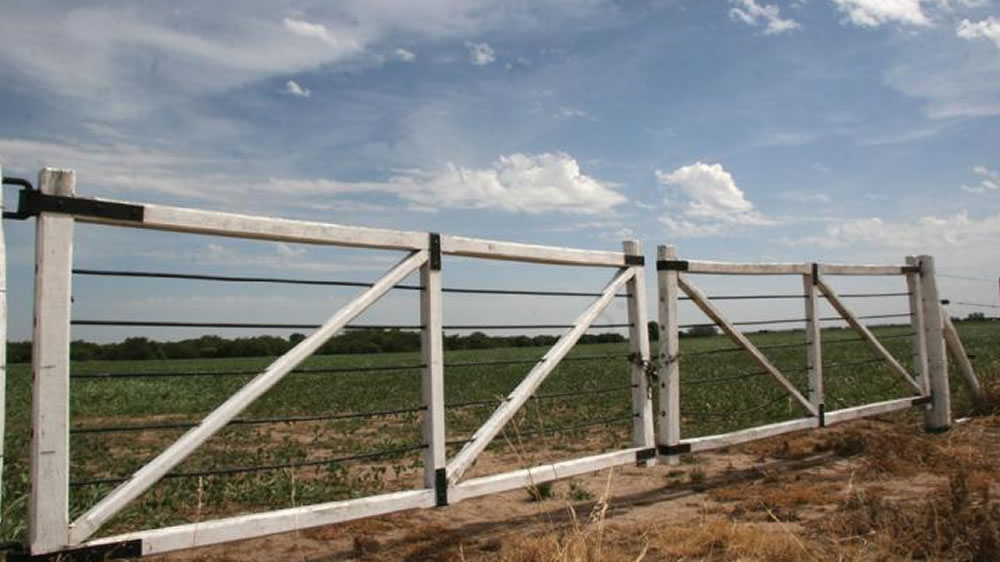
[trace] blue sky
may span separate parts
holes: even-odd
[[[42,165],[76,168],[80,194],[380,227],[431,231],[598,249],[618,249],[623,238],[640,238],[650,257],[656,244],[675,243],[684,258],[749,261],[900,262],[904,254],[934,253],[943,272],[989,281],[1000,274],[1000,13],[996,0],[751,0],[615,2],[604,0],[501,1],[412,0],[287,2],[29,2],[6,7],[0,22],[0,108],[0,162],[6,174],[34,175]],[[392,256],[159,234],[80,227],[76,255],[77,266],[371,279],[391,264]],[[74,297],[77,316],[158,316],[321,320],[326,308],[349,296],[248,288],[111,283],[80,279]],[[448,272],[450,284],[598,288],[604,273],[456,263]],[[27,337],[30,330],[31,229],[7,223],[13,338]],[[948,297],[995,304],[996,282],[942,279]],[[453,304],[447,311],[458,322],[493,312],[491,320],[510,321],[510,302]],[[570,320],[583,302],[532,305],[516,314],[546,321]],[[413,304],[403,296],[371,314],[373,320],[391,320]],[[711,281],[720,290],[768,288],[768,284]],[[122,332],[78,331],[81,338],[116,339]]]

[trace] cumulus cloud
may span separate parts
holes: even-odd
[[[402,48],[398,48],[394,50],[393,54],[395,58],[403,62],[413,62],[416,58],[416,54],[406,49]]]
[[[484,43],[467,42],[466,45],[469,52],[470,61],[477,66],[484,66],[493,63],[496,59],[494,50],[488,43],[482,42]]]
[[[730,0],[731,8],[729,14],[732,21],[739,21],[751,26],[755,26],[765,23],[764,34],[778,34],[800,28],[800,24],[794,20],[782,18],[780,14],[780,8],[774,4],[759,4],[754,0]]]
[[[973,172],[980,177],[978,184],[973,186],[965,185],[960,186],[962,190],[971,193],[980,194],[1000,189],[1000,172],[992,170],[980,165],[973,168]]]
[[[669,191],[665,198],[668,210],[674,211],[660,219],[672,233],[681,236],[712,236],[725,234],[738,227],[759,226],[774,224],[772,220],[765,217],[754,209],[754,205],[746,198],[744,193],[736,184],[731,174],[725,170],[721,164],[696,163],[678,168],[672,172],[655,171],[656,179]]]
[[[833,0],[840,11],[846,15],[847,20],[856,25],[866,27],[875,27],[889,23],[895,23],[918,26],[931,26],[931,21],[923,9],[923,5],[928,0]]]
[[[956,30],[957,36],[969,41],[984,39],[991,41],[1000,49],[1000,18],[991,17],[985,20],[974,22],[967,19],[963,19],[958,26]]]
[[[894,222],[875,217],[849,220],[827,226],[824,236],[802,238],[803,243],[831,247],[858,245],[868,245],[889,248],[909,249],[916,252],[929,249],[978,247],[986,244],[993,246],[1000,235],[1000,215],[988,216],[981,219],[971,218],[966,210],[947,217],[925,216],[914,221]]]
[[[289,80],[286,82],[285,93],[295,96],[307,98],[311,96],[311,90],[302,86],[293,80]]]

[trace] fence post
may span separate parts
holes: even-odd
[[[444,400],[444,375],[441,291],[441,263],[440,236],[433,232],[429,237],[429,259],[420,269],[422,290],[421,295],[422,352],[425,365],[422,381],[423,401],[425,407],[423,429],[423,436],[426,447],[424,457],[424,487],[436,490],[437,505],[442,506],[448,504],[447,493]]]
[[[914,332],[913,351],[913,368],[925,395],[929,395],[931,391],[929,379],[927,345],[923,304],[923,291],[920,273],[912,270],[906,274],[912,328]],[[906,256],[905,263],[909,266],[920,266],[917,256]]]
[[[648,316],[646,302],[645,269],[641,259],[643,254],[640,243],[634,240],[623,241],[623,249],[626,256],[637,257],[630,266],[635,273],[625,286],[628,296],[628,321],[631,326],[629,336],[630,348],[633,358],[631,377],[633,411],[635,415],[633,419],[633,446],[648,449],[654,447],[654,428],[650,382],[647,376],[647,368],[650,364],[650,346],[648,330]],[[655,464],[655,457],[642,462],[646,467]]]
[[[31,489],[29,503],[28,537],[31,553],[36,554],[58,550],[68,545],[69,415],[69,363],[71,279],[74,219],[70,216],[43,212],[37,217],[36,234],[34,325],[32,348],[32,364],[33,378],[31,424],[32,434],[30,456]],[[76,177],[74,171],[45,168],[39,174],[38,188],[43,194],[67,196],[74,196]]]
[[[6,373],[7,357],[6,353],[7,343],[7,311],[6,276],[7,275],[5,241],[3,228],[0,224],[0,507],[3,507],[2,496],[3,470],[4,458],[6,403],[5,391],[6,387]],[[3,179],[2,167],[0,167],[0,215],[4,210],[2,178]],[[0,521],[2,521],[2,509],[0,509]]]
[[[936,283],[934,257],[926,255],[918,257],[920,268],[923,313],[928,364],[928,374],[930,386],[931,404],[925,415],[925,426],[928,431],[938,432],[949,430],[951,423],[951,413],[950,392],[947,369],[946,346],[943,334],[943,309],[940,304]]]
[[[803,275],[804,300],[805,305],[807,357],[809,400],[818,412],[818,422],[820,427],[825,427],[825,398],[823,376],[822,346],[819,307],[819,292],[816,284],[819,274],[819,269],[816,263],[810,263],[811,273]]]
[[[658,356],[660,379],[657,414],[657,449],[660,454],[677,455],[681,436],[680,424],[679,332],[677,311],[678,295],[678,273],[676,269],[661,267],[661,263],[676,260],[676,248],[672,246],[658,246],[657,253],[659,337],[660,350]],[[675,464],[679,461],[676,456],[670,456],[669,464]]]

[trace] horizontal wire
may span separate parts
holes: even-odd
[[[346,281],[313,280],[305,279],[268,277],[245,277],[198,274],[188,274],[160,272],[86,269],[79,268],[73,269],[73,273],[79,275],[100,276],[157,278],[249,283],[265,283],[355,287],[372,287],[373,283]],[[603,293],[593,292],[531,290],[492,289],[443,287],[441,291],[447,293],[543,296],[602,297]],[[422,286],[399,284],[392,288],[407,290],[422,290]],[[630,295],[617,293],[616,297],[624,298]]]
[[[798,318],[794,319],[758,320],[750,321],[740,321],[730,322],[730,324],[735,326],[742,325],[757,325],[776,324],[806,322],[807,318]],[[857,320],[870,319],[875,319],[898,318],[911,317],[912,313],[897,313],[895,314],[884,314],[855,316]],[[680,329],[711,326],[716,327],[717,323],[694,323],[692,324],[684,324],[678,325]],[[836,316],[818,318],[819,321],[845,321],[842,317]]]
[[[294,461],[264,465],[237,467],[181,472],[172,472],[164,475],[162,479],[188,478],[258,472],[291,468],[296,468],[327,465],[356,460],[361,460],[415,451],[425,449],[426,445],[421,444],[360,454],[309,461]],[[118,477],[70,481],[69,486],[73,488],[106,484],[119,484],[128,481],[132,478]]]
[[[832,364],[823,364],[823,370],[832,369],[836,369],[856,366],[877,363],[882,363],[886,361],[884,358],[874,358],[876,359],[871,359],[847,362],[840,362]]]
[[[743,347],[729,347],[716,349],[685,352],[682,351],[681,357],[708,355],[746,351]],[[785,349],[807,347],[811,344],[807,342],[797,343],[765,345],[754,346],[759,350],[766,350]],[[866,339],[861,337],[853,338],[823,339],[822,344],[830,344],[830,345],[866,341]],[[911,337],[915,335],[913,332],[902,334],[895,334],[878,336],[875,338],[880,341]]]
[[[71,320],[70,325],[78,326],[156,327],[205,328],[248,329],[316,329],[321,326],[317,324],[252,323],[219,323],[197,322],[159,321],[95,320],[84,319],[82,320]],[[576,328],[575,324],[529,324],[525,325],[444,325],[442,330],[498,330],[563,329]],[[423,330],[423,325],[347,325],[344,329],[353,330]],[[592,324],[587,329],[618,328],[631,327],[631,323],[611,323],[607,324]]]
[[[260,425],[348,419],[381,417],[425,411],[425,406],[388,410],[362,412],[343,414],[333,414],[260,418],[235,418],[226,425]],[[201,423],[184,422],[140,425],[111,426],[75,427],[69,430],[69,434],[87,434],[117,432],[176,429],[189,429],[199,426]]]
[[[971,281],[976,281],[992,283],[996,283],[998,279],[990,279],[968,276],[953,275],[949,274],[941,273],[936,273],[936,276],[941,277]]]
[[[771,374],[766,371],[760,371],[758,372],[744,373],[735,375],[731,375],[701,379],[681,379],[680,384],[686,386],[691,386],[707,384],[711,384],[757,377]],[[792,369],[778,368],[778,371],[783,374],[788,373],[801,373],[808,372],[809,368],[797,367]]]
[[[691,417],[700,418],[733,419],[761,411],[789,397],[787,394],[780,394],[775,398],[766,402],[748,409],[735,411],[726,413],[719,413],[702,410],[693,412],[685,412],[682,407],[681,415]]]
[[[513,432],[510,436],[515,438],[548,433],[557,433],[571,431],[579,429],[601,425],[609,425],[616,422],[621,422],[635,418],[637,416],[633,414],[628,416],[618,416],[597,420],[593,420],[568,426],[562,426],[554,428],[545,428],[533,430]],[[473,441],[475,437],[473,434],[472,438],[449,441],[445,442],[447,446],[462,446]]]
[[[99,379],[132,378],[185,377],[219,376],[256,375],[264,371],[265,370],[208,371],[172,372],[168,371],[133,372],[117,373],[91,373],[71,374],[70,379]],[[320,368],[303,368],[291,370],[290,374],[329,374],[375,372],[394,372],[398,373],[426,368],[424,364],[378,366],[368,367]]]
[[[760,294],[758,295],[724,295],[708,296],[708,300],[759,300],[782,299],[798,299],[805,298],[806,294]],[[866,298],[887,297],[910,296],[910,292],[890,292],[886,293],[848,293],[837,295],[841,298]],[[692,297],[682,296],[677,299],[683,301],[692,301]],[[820,298],[827,298],[826,295],[820,295]]]
[[[557,393],[539,394],[532,395],[530,399],[550,399],[588,395],[606,394],[637,387],[635,385],[629,384],[609,387]],[[475,400],[445,405],[445,409],[458,409],[475,406],[484,406],[488,405],[497,406],[508,401],[509,397],[502,397],[502,398]]]
[[[546,359],[545,357],[534,359],[495,360],[468,362],[446,363],[444,368],[459,368],[498,365],[534,364],[539,363]],[[632,354],[613,353],[608,354],[597,354],[568,356],[563,358],[560,362],[571,361],[582,361],[603,359],[624,358],[628,358]]]
[[[977,303],[957,301],[950,301],[950,305],[958,305],[978,307],[996,309],[1000,309],[1000,305],[989,304],[983,303]]]

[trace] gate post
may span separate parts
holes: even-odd
[[[925,395],[929,395],[931,391],[929,379],[927,342],[925,330],[925,322],[923,304],[923,290],[919,271],[911,271],[906,274],[907,286],[909,294],[909,304],[911,316],[911,325],[914,331],[913,352],[913,368]],[[914,256],[907,256],[904,261],[908,266],[920,268],[918,258]]]
[[[7,343],[7,325],[6,278],[7,272],[5,242],[3,228],[0,224],[0,521],[2,521],[2,491],[5,435],[6,399],[5,393],[6,387],[6,373],[7,357],[6,353]],[[0,214],[4,211],[2,180],[3,178],[2,167],[0,167]]]
[[[30,467],[31,485],[29,504],[28,537],[31,554],[50,552],[68,546],[69,420],[69,364],[71,281],[74,220],[72,216],[43,212],[37,216],[36,231],[34,326],[32,346],[33,386],[32,390]],[[44,195],[74,196],[76,178],[75,171],[46,168],[39,173],[38,188]]]
[[[660,377],[657,414],[658,421],[656,438],[658,454],[670,456],[669,463],[675,464],[679,461],[675,455],[679,453],[680,436],[680,384],[679,359],[679,324],[677,312],[678,294],[678,272],[676,268],[660,267],[667,262],[676,261],[676,248],[672,246],[658,246],[657,253],[658,293],[659,344],[658,362]]]
[[[641,247],[638,241],[630,240],[622,243],[627,265],[633,269],[634,274],[625,287],[628,294],[628,321],[630,325],[630,351],[633,356],[631,380],[632,385],[633,423],[633,446],[648,449],[654,447],[654,429],[650,382],[647,376],[647,369],[650,365],[650,347],[648,331],[648,316],[646,304],[645,271]],[[644,461],[645,467],[655,463],[654,458]]]
[[[819,277],[819,269],[817,263],[810,263],[810,269],[811,273],[803,275],[803,283],[805,303],[807,358],[809,393],[809,399],[812,405],[817,409],[820,428],[825,426],[825,398],[823,374],[822,346],[819,307],[819,292],[816,284]]]
[[[946,346],[943,333],[943,317],[944,311],[940,303],[936,282],[934,258],[928,255],[921,255],[918,259],[920,267],[920,278],[925,337],[926,341],[931,400],[931,405],[925,415],[925,426],[928,431],[939,432],[949,430],[951,423],[951,414],[950,391],[947,369]]]
[[[445,445],[444,382],[443,340],[441,294],[441,260],[440,235],[432,232],[429,236],[429,257],[420,270],[422,291],[421,296],[422,353],[425,366],[422,381],[424,412],[423,435],[425,447],[424,462],[424,487],[436,490],[437,506],[447,505],[446,451]]]

